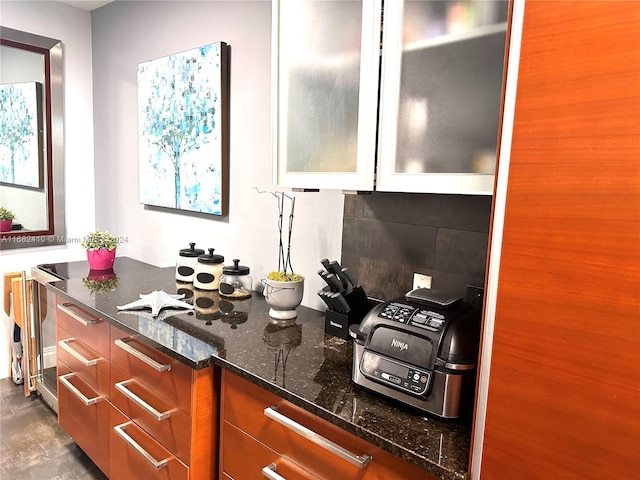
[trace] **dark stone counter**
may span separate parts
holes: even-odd
[[[249,300],[227,301],[216,292],[202,292],[193,289],[192,285],[177,283],[174,279],[174,267],[158,268],[118,258],[114,267],[117,280],[113,290],[93,292],[87,286],[86,277],[77,277],[53,283],[49,287],[57,293],[68,297],[80,306],[197,370],[215,365],[228,370],[421,468],[442,479],[463,479],[467,477],[471,432],[470,421],[443,421],[365,390],[351,382],[352,342],[324,335],[324,313],[303,307],[298,307],[298,318],[293,326],[280,327],[271,323],[267,305],[260,293],[255,292]],[[168,293],[185,293],[189,302],[195,302],[195,311],[164,310],[158,318],[152,318],[149,309],[138,311],[118,311],[116,307],[128,303],[153,290],[163,290]],[[88,273],[87,267],[79,266],[75,271]]]

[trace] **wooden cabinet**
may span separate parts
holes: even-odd
[[[102,337],[109,332],[109,325],[105,322],[69,303],[57,296],[56,322],[58,395],[58,422],[62,427],[105,474],[109,476],[109,420],[112,407],[109,401],[109,384],[110,370],[108,341]]]
[[[127,451],[126,459],[136,459],[129,464],[116,467],[113,463],[122,463],[121,457],[112,454],[112,468],[123,476],[114,478],[133,478],[142,460],[155,469],[161,459],[170,458],[158,470],[167,468],[167,472],[150,478],[174,478],[171,469],[186,470],[188,480],[209,480],[217,468],[218,399],[216,385],[218,370],[212,367],[196,371],[139,341],[111,325],[111,398],[114,405],[125,417],[127,421],[112,427],[116,435],[111,435],[111,445],[118,451]],[[149,445],[151,451],[142,445]]]
[[[427,473],[271,393],[227,371],[223,371],[221,410],[221,455],[220,476],[226,475],[237,480],[260,478],[264,468],[282,472],[282,477],[308,479],[317,477],[323,479],[346,478],[375,479],[428,479],[433,478]],[[260,452],[250,459],[232,451],[237,448]]]
[[[486,0],[459,2],[422,2],[398,0],[384,3],[384,29],[382,25],[382,1],[365,0],[349,2],[273,2],[274,139],[275,182],[284,187],[434,193],[492,194],[501,108],[508,2]],[[317,28],[305,29],[299,28],[312,22]]]
[[[134,338],[112,325],[59,297],[57,313],[57,351],[59,423],[109,478],[127,480],[132,478],[210,480],[217,470],[218,397],[217,392],[218,370],[213,367],[195,370]]]
[[[640,8],[636,2],[525,2],[513,23],[522,26],[519,68],[513,111],[512,141],[504,165],[502,155],[498,175],[505,188],[496,191],[494,228],[489,267],[485,332],[493,332],[490,344],[483,345],[481,370],[489,374],[480,381],[478,422],[475,429],[473,479],[632,479],[640,476],[640,330],[639,326],[640,270]]]

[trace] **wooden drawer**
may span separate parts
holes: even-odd
[[[75,338],[79,340],[100,354],[103,358],[109,358],[109,323],[102,320],[61,297],[57,297],[56,320],[57,325],[64,329]]]
[[[259,442],[228,422],[223,422],[221,463],[222,475],[237,480],[250,480],[263,478],[263,469],[268,468],[287,480],[318,480],[318,478]]]
[[[116,409],[112,409],[110,423],[111,427],[109,440],[111,457],[109,480],[130,480],[134,479],[157,480],[187,480],[189,476],[189,469],[173,455]]]
[[[58,362],[57,366],[58,376],[58,421],[60,425],[74,440],[77,444],[108,477],[109,474],[109,430],[110,412],[113,408],[105,398],[96,392],[80,379],[62,362]]]
[[[327,479],[340,478],[350,478],[386,480],[390,478],[412,480],[418,478],[422,480],[435,479],[430,474],[412,465],[267,391],[225,370],[222,385],[223,406],[222,419],[236,426],[268,447],[291,460],[318,477]],[[352,458],[351,462],[295,431],[295,425],[300,425],[300,430],[312,431],[311,437],[317,440],[327,440]],[[294,425],[288,427],[267,416],[265,409],[269,408],[268,414],[275,412],[269,407],[276,407],[275,416]],[[365,461],[368,455],[372,459],[366,464]],[[357,462],[365,463],[359,466]]]
[[[188,465],[190,461],[190,441],[191,418],[165,398],[150,390],[138,380],[132,378],[128,373],[112,364],[111,373],[111,401],[116,407],[174,455]]]
[[[147,388],[157,393],[157,395],[180,409],[188,415],[191,415],[192,398],[191,394],[192,376],[193,370],[184,364],[137,340],[114,326],[111,326],[111,362],[129,374],[133,378],[137,380]]]
[[[110,363],[107,359],[62,328],[58,325],[57,332],[57,340],[56,351],[57,359],[65,364],[81,379],[100,394],[108,398],[109,396],[110,374]]]

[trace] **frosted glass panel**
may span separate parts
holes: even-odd
[[[409,174],[432,173],[471,173],[492,174],[494,170],[502,84],[507,2],[475,1],[404,1],[402,33],[401,69],[397,112],[398,117],[394,173]]]
[[[286,162],[286,173],[357,172],[357,147],[362,15],[362,1],[280,1],[279,14],[278,98],[278,162]]]

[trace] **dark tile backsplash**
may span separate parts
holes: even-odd
[[[432,276],[432,288],[446,290],[456,295],[465,296],[467,284],[483,286],[484,280],[492,197],[482,196],[389,193],[375,192],[368,195],[345,195],[342,248],[342,264],[352,271],[369,296],[388,300],[402,295],[412,288],[413,273],[418,272]]]

